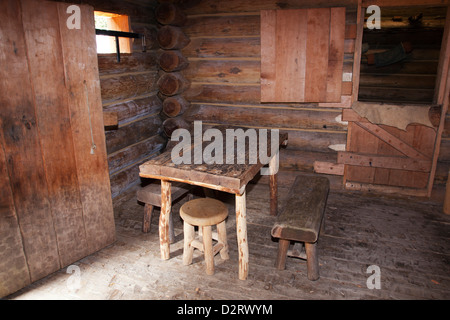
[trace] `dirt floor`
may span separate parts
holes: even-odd
[[[442,213],[442,204],[411,198],[400,198],[335,191],[330,192],[325,218],[325,228],[319,239],[320,279],[316,281],[309,281],[306,276],[306,261],[289,257],[284,271],[274,269],[277,243],[269,234],[275,218],[269,215],[269,185],[259,183],[248,186],[247,199],[248,242],[250,255],[248,281],[238,280],[238,263],[234,209],[234,196],[222,193],[217,196],[229,206],[227,228],[230,251],[230,260],[222,261],[219,254],[215,258],[216,273],[212,276],[205,275],[205,265],[202,255],[196,250],[192,266],[182,265],[183,231],[178,211],[185,198],[173,205],[176,240],[171,246],[171,258],[165,262],[160,259],[157,225],[159,210],[155,210],[150,233],[141,233],[143,207],[136,200],[133,193],[115,204],[116,229],[117,239],[115,243],[11,295],[6,299],[149,299],[184,300],[215,299],[232,300],[262,299],[266,300],[307,299],[450,299],[450,217]],[[279,194],[281,204],[288,189],[281,187]]]

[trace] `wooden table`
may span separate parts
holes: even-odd
[[[264,165],[259,162],[254,164],[174,164],[171,157],[171,149],[146,162],[140,166],[140,176],[146,178],[161,179],[161,211],[159,223],[159,229],[161,256],[163,260],[169,259],[170,255],[169,232],[169,215],[171,211],[171,181],[177,181],[199,186],[235,194],[236,202],[236,222],[239,257],[239,279],[244,280],[248,277],[248,249],[246,215],[246,186],[255,176]],[[272,215],[277,215],[277,184],[276,173],[278,157],[270,154],[270,134],[268,134],[268,154],[272,156],[269,163],[270,181],[270,208]],[[278,150],[280,145],[287,143],[287,133],[280,133]],[[202,150],[212,142],[202,142]],[[195,149],[194,141],[191,145],[191,150]],[[246,145],[246,156],[250,150]],[[220,131],[225,132],[223,126]]]

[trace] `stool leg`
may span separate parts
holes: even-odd
[[[144,212],[142,228],[142,232],[147,233],[150,231],[151,221],[153,210],[153,205],[149,204],[145,204],[144,208]]]
[[[318,257],[317,246],[317,242],[315,243],[305,243],[305,246],[307,258],[307,273],[308,279],[314,281],[318,279],[319,279],[319,268]]]
[[[209,276],[214,274],[214,260],[212,244],[212,233],[211,226],[204,226],[202,227],[203,231],[203,236],[204,256],[206,264],[206,272]]]
[[[220,251],[221,258],[224,260],[228,260],[229,258],[229,252],[227,240],[226,229],[226,224],[225,220],[223,221],[217,225],[218,241],[221,244],[223,244],[223,248]]]
[[[192,262],[194,248],[191,244],[195,237],[195,227],[186,222],[184,222],[184,243],[183,260],[183,264],[186,265],[190,265]]]
[[[286,260],[287,256],[287,252],[289,248],[290,242],[289,240],[279,239],[279,243],[278,250],[277,258],[275,266],[279,270],[284,270],[285,268]]]

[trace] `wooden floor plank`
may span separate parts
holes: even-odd
[[[115,244],[77,262],[82,272],[84,286],[78,292],[72,293],[72,297],[115,299],[217,299],[221,300],[236,299],[294,300],[299,299],[448,299],[450,295],[450,277],[447,272],[450,260],[448,242],[450,218],[442,213],[441,204],[412,198],[398,198],[345,192],[331,191],[325,216],[326,222],[324,233],[320,235],[319,245],[320,280],[312,282],[307,279],[306,261],[288,257],[285,271],[278,271],[274,266],[278,243],[270,237],[270,230],[275,218],[269,215],[269,185],[259,183],[248,186],[247,199],[247,216],[249,251],[249,276],[247,281],[238,280],[238,256],[233,196],[219,191],[217,196],[229,206],[227,229],[230,259],[223,261],[218,254],[215,258],[215,275],[210,277],[205,274],[205,262],[200,252],[195,251],[192,265],[184,266],[182,262],[183,240],[183,229],[178,210],[187,199],[183,199],[173,204],[175,241],[171,246],[171,259],[166,261],[160,259],[158,231],[154,228],[148,235],[141,232],[143,206],[137,203],[133,196],[115,207],[115,215],[118,239]],[[64,279],[68,276],[62,271],[22,290],[14,298],[21,299],[36,294],[42,298],[52,294],[55,286],[60,286],[60,296],[69,296]],[[370,275],[366,269],[372,265],[380,266],[381,289],[368,289],[367,280]],[[283,203],[288,190],[287,186],[280,186],[278,202]],[[159,209],[155,208],[152,223],[155,227],[158,223]]]

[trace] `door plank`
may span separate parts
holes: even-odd
[[[63,58],[61,48],[61,38],[59,34],[59,23],[56,3],[44,1],[36,9],[36,0],[22,0],[22,13],[25,37],[27,45],[30,75],[33,86],[34,100],[45,170],[46,179],[48,184],[49,198],[56,235],[61,266],[65,266],[87,255],[86,239],[80,195],[78,183],[68,103],[67,91],[65,87]],[[35,14],[38,9],[39,15]]]
[[[29,67],[22,23],[21,6],[20,1],[8,0],[0,13],[0,58],[0,93],[0,117],[2,121],[1,131],[7,167],[9,174],[16,212],[20,225],[22,239],[31,281],[37,280],[60,268],[58,252],[49,197],[42,152],[40,147],[39,134],[35,112],[33,90],[29,72]],[[37,3],[32,6],[37,12]]]
[[[69,91],[68,97],[70,118],[74,147],[77,151],[75,157],[87,240],[90,252],[96,251],[112,243],[115,239],[115,229],[107,161],[101,97],[96,47],[95,29],[94,25],[93,8],[85,5],[80,5],[81,13],[81,29],[68,29],[65,22],[69,16],[66,12],[68,4],[58,3],[62,51],[64,58],[65,77],[66,87]],[[81,69],[80,65],[87,66]]]

